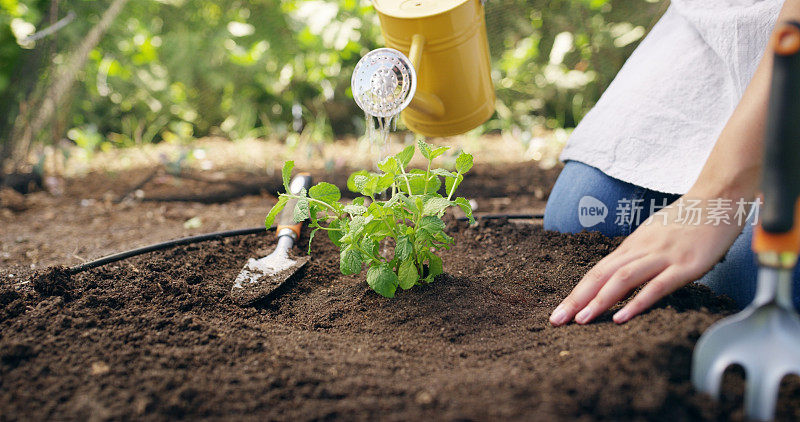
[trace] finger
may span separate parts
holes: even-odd
[[[579,324],[586,324],[624,298],[631,290],[657,275],[668,267],[668,263],[664,258],[645,257],[633,261],[619,268],[602,287],[596,295],[575,317],[575,321]]]
[[[560,326],[571,320],[579,310],[580,310],[595,296],[602,286],[615,271],[636,257],[626,253],[615,251],[597,263],[593,268],[589,270],[566,298],[555,309],[550,317],[551,324],[555,326]]]
[[[674,265],[669,267],[662,272],[645,285],[639,293],[625,306],[613,316],[613,321],[620,324],[628,321],[632,318],[650,307],[662,298],[688,283],[691,279],[690,270]]]

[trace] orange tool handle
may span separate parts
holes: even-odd
[[[754,230],[753,242],[752,246],[755,253],[773,252],[791,252],[795,253],[800,252],[800,224],[795,223],[789,231],[781,232],[770,232],[765,229],[762,222]],[[795,202],[793,213],[793,218],[795,222],[800,222],[800,197]]]
[[[762,183],[763,203],[759,225],[754,232],[753,249],[756,253],[771,252],[800,253],[800,24],[796,22],[786,22],[777,25],[769,44],[774,52],[773,71],[764,145],[764,157]]]
[[[281,236],[281,231],[287,228],[293,231],[299,239],[303,222],[295,222],[293,216],[294,210],[298,200],[294,199],[290,199],[287,203],[283,210],[279,214],[277,218],[277,236]],[[299,194],[302,189],[309,190],[312,184],[312,179],[310,173],[300,173],[292,179],[289,187],[292,194]]]

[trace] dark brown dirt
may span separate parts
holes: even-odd
[[[595,235],[567,236],[544,232],[540,227],[500,221],[471,226],[449,222],[457,246],[444,254],[446,274],[433,283],[384,299],[367,288],[362,276],[340,276],[336,251],[324,236],[317,236],[308,268],[284,294],[262,308],[239,308],[229,299],[230,284],[248,256],[265,253],[275,241],[270,237],[252,236],[181,247],[132,259],[67,278],[55,268],[26,285],[0,289],[0,420],[211,419],[260,420],[330,419],[445,420],[713,420],[742,419],[733,398],[718,405],[693,391],[688,380],[692,347],[702,331],[731,310],[731,304],[700,287],[688,286],[659,303],[655,309],[622,326],[612,324],[608,315],[588,326],[549,327],[548,314],[593,263],[612,250],[618,241]],[[793,382],[785,390],[780,406],[782,420],[796,420],[800,415],[800,391]],[[726,386],[731,395],[741,386],[741,376],[733,375]]]

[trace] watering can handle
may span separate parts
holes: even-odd
[[[430,93],[424,92],[418,90],[415,94],[411,101],[410,108],[437,118],[444,116],[445,112],[444,104],[437,96]],[[419,79],[421,72],[422,53],[426,42],[425,37],[419,34],[412,35],[412,40],[409,52],[409,58]]]
[[[778,252],[797,253],[800,249],[800,175],[800,22],[786,22],[778,25],[770,41],[774,55],[773,70],[764,144],[764,156],[762,182],[761,188],[764,201],[761,211],[761,221],[755,232],[753,247],[756,252]]]

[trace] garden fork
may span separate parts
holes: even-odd
[[[770,42],[775,54],[766,134],[762,184],[763,199],[762,218],[754,232],[753,247],[759,266],[756,295],[753,302],[740,313],[715,323],[701,336],[694,350],[692,366],[692,382],[696,389],[718,398],[723,373],[729,365],[738,364],[744,368],[746,380],[744,407],[748,419],[768,420],[773,418],[781,381],[786,374],[800,374],[800,318],[793,307],[792,294],[793,275],[800,248],[800,145],[800,31],[800,24],[792,22],[779,25]]]

